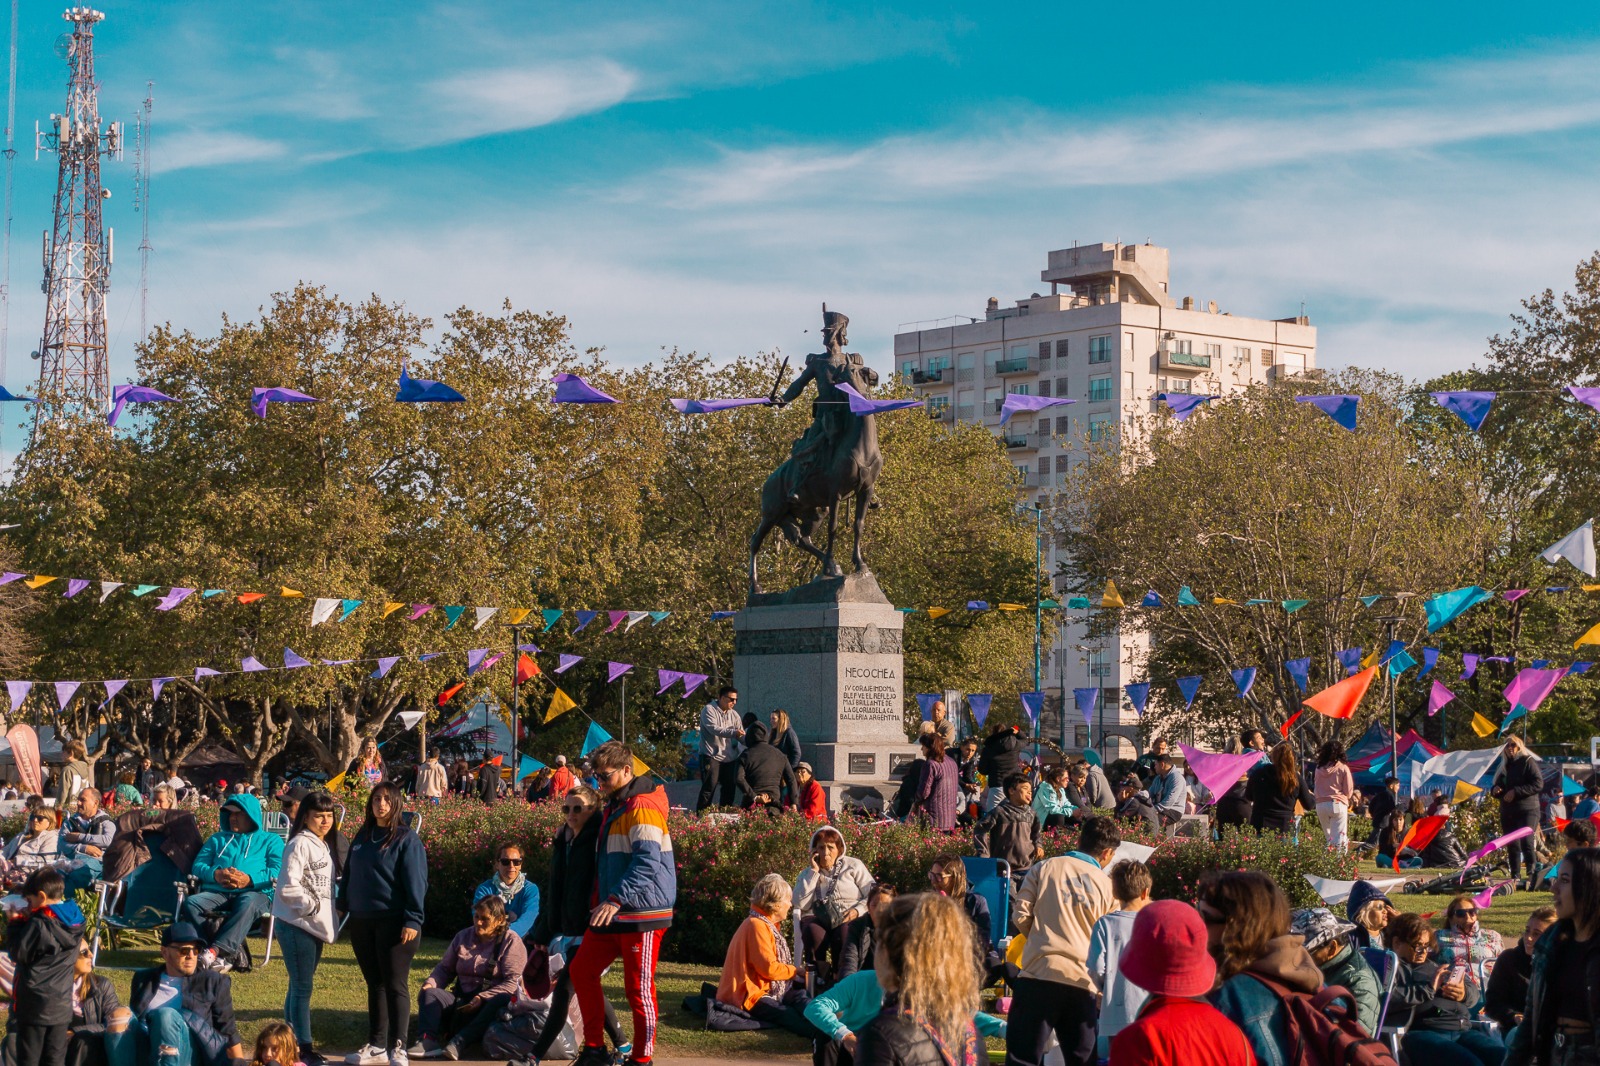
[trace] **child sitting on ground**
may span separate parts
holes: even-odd
[[[291,1026],[282,1020],[276,1020],[267,1023],[259,1033],[256,1041],[252,1066],[305,1066],[299,1060],[299,1044]]]

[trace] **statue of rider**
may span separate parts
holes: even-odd
[[[857,416],[850,411],[847,396],[837,386],[842,383],[857,381],[873,387],[877,384],[876,372],[866,367],[859,353],[845,353],[849,320],[843,313],[827,311],[824,303],[822,331],[825,352],[806,355],[804,370],[774,403],[781,407],[799,398],[809,382],[815,381],[817,387],[812,423],[792,445],[790,459],[784,468],[787,473],[783,490],[791,505],[799,505],[799,489],[810,477],[829,471],[841,446],[846,447]]]

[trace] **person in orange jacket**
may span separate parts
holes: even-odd
[[[719,1002],[747,1013],[753,1018],[797,1031],[814,1032],[800,1013],[810,999],[805,990],[805,970],[797,964],[780,927],[792,908],[792,890],[782,875],[773,873],[759,879],[752,890],[749,914],[729,943],[716,997]]]
[[[568,766],[566,756],[558,755],[555,761],[555,766],[550,779],[550,797],[559,800],[564,797],[578,781]]]

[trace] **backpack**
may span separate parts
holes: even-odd
[[[1286,1061],[1305,1063],[1309,1066],[1397,1066],[1396,1059],[1387,1046],[1367,1033],[1357,1020],[1354,998],[1348,990],[1339,986],[1324,987],[1313,995],[1294,991],[1257,973],[1248,975],[1270,989],[1285,1006]]]

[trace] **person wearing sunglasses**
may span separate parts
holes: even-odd
[[[32,870],[53,865],[60,856],[59,830],[55,811],[41,806],[28,811],[24,832],[17,835],[4,847],[3,856],[6,863],[6,881],[9,886],[20,884]]]
[[[1506,1053],[1500,1037],[1474,1029],[1471,1018],[1481,999],[1477,991],[1467,984],[1463,963],[1443,964],[1432,957],[1436,937],[1428,921],[1419,914],[1405,913],[1395,918],[1385,929],[1386,944],[1400,960],[1387,1017],[1407,1028],[1400,1047],[1409,1062],[1436,1066],[1499,1066]]]
[[[1463,894],[1452,898],[1444,913],[1443,926],[1437,934],[1439,964],[1447,968],[1462,962],[1465,966],[1466,984],[1477,994],[1480,1012],[1485,999],[1491,973],[1504,948],[1503,936],[1497,931],[1484,928],[1480,923],[1478,906],[1471,894]]]
[[[135,971],[131,977],[129,1008],[113,1013],[105,1035],[106,1058],[110,1066],[193,1066],[246,1057],[232,1006],[231,979],[226,973],[198,966],[205,941],[194,924],[180,919],[164,931],[161,944],[161,965]]]
[[[540,913],[540,890],[538,884],[525,875],[524,850],[517,844],[507,844],[499,849],[494,870],[488,879],[477,886],[472,899],[473,906],[492,895],[498,896],[504,904],[511,921],[511,930],[519,938],[527,937]]]

